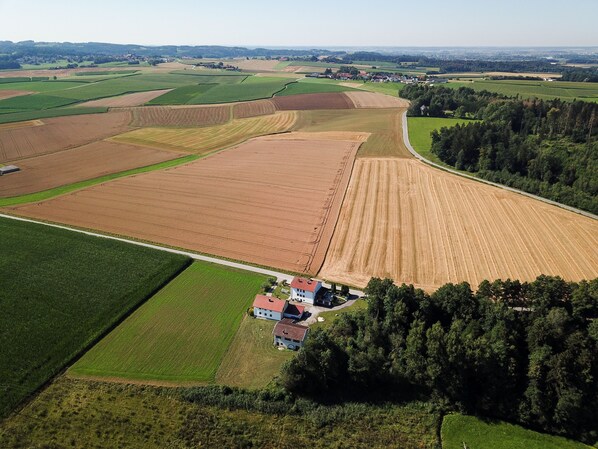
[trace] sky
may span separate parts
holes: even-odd
[[[328,47],[439,46],[598,46],[598,0],[502,0],[498,1],[468,0],[369,0],[319,1],[309,0],[220,0],[160,0],[101,0],[97,1],[71,0],[0,0],[0,40],[25,40],[48,41],[131,43],[146,45],[224,45],[283,47],[298,46],[324,48]]]

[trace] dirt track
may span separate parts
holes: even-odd
[[[0,163],[51,153],[82,145],[121,133],[127,130],[130,119],[130,113],[126,111],[119,111],[106,113],[44,119],[44,125],[19,128],[0,128]]]
[[[215,154],[199,161],[171,169],[120,179],[40,203],[15,208],[19,214],[101,230],[282,269],[315,274],[323,262],[357,150],[360,142],[344,141],[254,139],[233,149]]]
[[[388,276],[399,282],[412,283],[429,290],[448,282],[468,281],[475,287],[484,279],[506,278],[531,280],[540,274],[559,275],[569,280],[598,277],[598,222],[532,199],[437,170],[413,159],[385,159],[365,158],[357,160],[334,237],[320,276],[363,287],[371,276]]]
[[[118,144],[104,141],[100,141],[80,147],[55,153],[22,160],[18,164],[22,171],[6,176],[0,177],[0,197],[4,198],[36,192],[89,179],[161,162],[179,157],[176,153],[129,145]]]
[[[88,107],[130,107],[139,106],[144,104],[172,90],[173,89],[165,89],[161,90],[139,92],[112,97],[104,98],[83,103],[77,106]]]

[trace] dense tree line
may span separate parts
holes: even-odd
[[[0,70],[13,69],[19,69],[22,67],[21,66],[18,61],[11,57],[6,55],[0,55]]]
[[[593,69],[568,69],[564,71],[561,78],[563,81],[586,82],[598,82],[598,68]]]
[[[430,295],[412,286],[396,286],[392,280],[373,278],[366,287],[368,309],[340,315],[329,328],[314,330],[298,356],[284,366],[280,380],[287,390],[301,396],[339,400],[381,396],[388,398],[409,400],[416,395],[431,397],[440,403],[464,412],[516,422],[542,431],[569,436],[594,443],[598,435],[598,320],[598,279],[589,282],[569,283],[557,277],[540,276],[533,282],[503,281],[483,282],[475,294],[467,283],[445,285]]]
[[[426,85],[412,84],[404,87],[399,93],[401,97],[410,100],[411,104],[407,115],[415,116],[446,117],[448,111],[452,115],[463,118],[467,117],[476,118],[481,118],[477,113],[491,102],[508,98],[500,94],[487,91],[476,91],[470,88],[462,87],[455,89],[436,86],[432,87]]]
[[[474,172],[486,179],[504,184],[566,204],[598,214],[598,104],[582,102],[565,102],[558,100],[517,100],[490,103],[478,110],[474,117],[484,120],[480,123],[473,123],[437,130],[432,133],[432,150],[442,161],[459,169]]]

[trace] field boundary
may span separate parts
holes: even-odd
[[[420,161],[435,168],[466,178],[495,187],[497,187],[511,192],[526,196],[533,199],[541,201],[547,204],[555,206],[587,217],[598,221],[598,216],[588,212],[545,198],[517,189],[502,184],[496,183],[448,168],[431,161],[417,153],[409,141],[407,115],[407,110],[403,114],[402,126],[403,128],[403,139],[406,147],[413,156]]]

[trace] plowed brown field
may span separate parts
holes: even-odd
[[[120,179],[36,204],[30,204],[15,208],[19,214],[120,234],[263,265],[299,272],[316,273],[322,264],[333,231],[359,142],[346,141],[292,140],[253,139],[231,150],[220,152],[192,163],[174,168]]]
[[[530,280],[541,274],[558,275],[570,280],[598,277],[598,222],[527,197],[489,186],[432,168],[414,159],[364,159],[357,160],[330,249],[320,275],[325,278],[363,287],[372,276],[391,277],[397,282],[413,283],[427,289],[433,289],[445,283],[467,281],[476,286],[484,279],[508,278]]]
[[[352,101],[342,92],[336,93],[322,93],[304,94],[274,97],[271,101],[273,101],[277,109],[282,110],[308,110],[331,109],[352,109],[355,107]]]
[[[94,178],[135,168],[154,164],[179,157],[177,153],[129,145],[101,141],[80,147],[51,154],[26,159],[19,161],[20,172],[0,177],[0,197],[4,198],[42,191],[56,187]]]
[[[0,90],[0,100],[11,98],[19,96],[26,95],[34,93],[34,92],[29,91],[17,90]]]
[[[352,101],[356,108],[409,108],[409,103],[407,100],[400,98],[373,92],[364,92],[350,91],[345,93]]]
[[[177,127],[186,127],[211,126],[225,123],[229,121],[231,113],[229,104],[219,106],[183,107],[154,106],[142,107],[131,109],[133,115],[133,119],[131,125],[137,127],[156,127],[160,126]]]
[[[83,103],[78,106],[91,107],[132,107],[142,105],[172,90],[173,89],[164,89],[162,90],[158,90],[132,93],[113,97],[104,98]]]
[[[119,111],[106,113],[44,119],[44,125],[19,128],[0,129],[0,163],[51,153],[82,145],[121,133],[127,130],[130,119],[130,113],[126,111]]]
[[[234,118],[245,118],[258,116],[272,114],[276,112],[276,109],[273,103],[269,100],[258,100],[256,101],[234,104]]]

